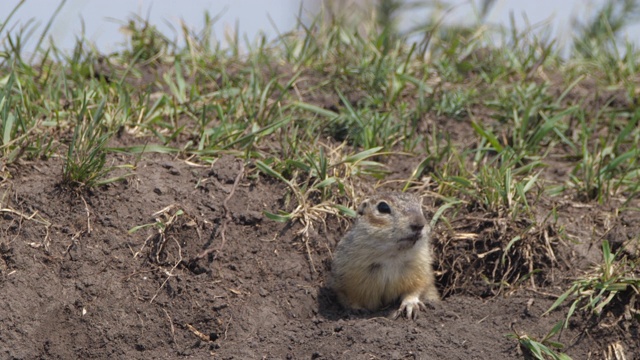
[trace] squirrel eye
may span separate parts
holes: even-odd
[[[391,209],[389,205],[386,202],[382,201],[377,205],[377,210],[381,213],[391,214]]]

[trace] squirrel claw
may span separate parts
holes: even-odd
[[[396,319],[402,315],[405,315],[407,319],[417,320],[420,311],[427,311],[427,306],[421,301],[416,297],[412,297],[410,298],[404,298],[398,310],[395,311],[393,315],[393,319]]]

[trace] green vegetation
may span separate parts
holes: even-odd
[[[634,20],[639,10],[637,1],[609,2],[591,22],[580,24],[579,35],[565,58],[554,41],[531,29],[489,29],[482,21],[493,1],[485,1],[476,25],[443,26],[438,16],[404,34],[397,29],[397,13],[405,8],[401,1],[380,1],[377,17],[358,21],[323,14],[270,42],[263,35],[254,42],[242,42],[236,33],[223,49],[212,35],[213,18],[205,14],[206,26],[199,33],[182,27],[183,48],[175,44],[138,16],[125,22],[129,39],[122,51],[103,55],[81,36],[71,54],[44,43],[51,21],[42,31],[31,22],[10,33],[13,11],[0,25],[0,156],[5,167],[39,159],[60,162],[59,183],[81,192],[135,176],[136,162],[146,153],[162,153],[201,164],[211,164],[223,153],[243,159],[250,177],[282,182],[289,189],[282,209],[264,211],[271,220],[302,223],[299,234],[306,236],[310,227],[325,223],[326,216],[354,216],[353,205],[375,187],[383,185],[426,193],[441,228],[439,265],[446,294],[459,292],[468,279],[483,279],[490,294],[543,283],[548,269],[562,265],[555,248],[573,245],[571,234],[572,218],[557,209],[569,203],[605,207],[616,215],[640,211],[640,109],[637,105],[640,54],[632,44],[619,44],[618,32]],[[573,297],[567,320],[579,309],[599,314],[613,301],[624,301],[637,320],[639,275],[636,258],[612,255],[607,242],[602,242],[604,258],[597,272],[576,280],[549,311]],[[561,328],[555,328],[540,343],[525,335],[513,336],[537,358],[561,358],[546,345]],[[388,176],[395,171],[388,157],[412,159],[414,171],[389,185]],[[23,44],[40,31],[36,52],[27,58]]]
[[[521,349],[533,358],[540,360],[550,359],[555,360],[571,360],[571,357],[563,353],[558,351],[564,348],[563,344],[550,340],[554,336],[562,329],[562,321],[554,326],[550,332],[544,336],[544,338],[538,341],[525,334],[519,334],[515,332],[507,335],[507,337],[518,340]]]
[[[635,308],[636,298],[640,293],[640,279],[636,272],[637,264],[611,252],[609,242],[605,240],[602,244],[603,262],[594,271],[582,278],[575,280],[571,288],[561,295],[546,313],[552,311],[565,302],[570,297],[574,297],[567,313],[567,317],[564,323],[564,327],[568,326],[569,320],[577,309],[587,311],[597,316],[601,315],[607,306],[617,301],[632,305],[626,307],[623,316],[629,319],[634,318],[640,320],[640,312]]]

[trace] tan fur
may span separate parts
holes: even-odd
[[[422,212],[420,199],[409,193],[385,193],[364,201],[358,209],[359,215],[351,229],[340,241],[334,255],[329,285],[336,293],[340,302],[347,307],[356,309],[361,308],[377,310],[399,299],[403,301],[412,297],[433,301],[439,300],[432,267],[432,253],[429,240],[430,228]],[[423,309],[423,303],[400,307],[399,312],[406,312],[407,317],[415,317],[417,313],[416,305]],[[376,207],[382,200],[390,206],[390,214],[382,213]]]

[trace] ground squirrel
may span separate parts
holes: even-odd
[[[340,241],[335,252],[328,286],[333,289],[342,305],[350,308],[376,310],[399,299],[402,303],[394,315],[394,319],[403,314],[408,318],[416,319],[419,311],[426,309],[422,300],[439,301],[432,265],[432,252],[429,238],[431,229],[423,214],[420,200],[417,196],[407,193],[383,193],[366,200],[358,207],[356,220],[353,226]]]

